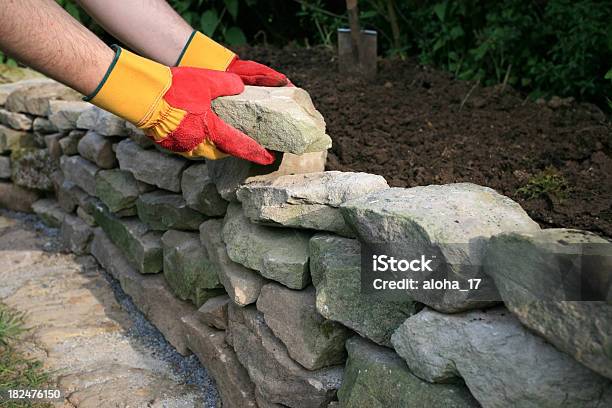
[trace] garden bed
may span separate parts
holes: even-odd
[[[326,49],[248,47],[240,50],[241,57],[255,59],[284,71],[295,84],[308,90],[325,119],[334,144],[328,162],[329,170],[362,171],[383,175],[392,186],[406,187],[457,182],[470,182],[491,187],[519,202],[532,218],[547,227],[558,226],[585,229],[612,237],[612,124],[600,110],[592,105],[560,100],[544,103],[533,102],[509,87],[484,88],[469,82],[454,80],[451,74],[419,65],[413,59],[405,61],[381,61],[377,79],[368,83],[339,74],[334,53]]]

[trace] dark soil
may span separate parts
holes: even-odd
[[[520,203],[530,216],[545,227],[564,227],[585,229],[612,237],[612,123],[597,107],[568,100],[532,101],[509,87],[482,87],[474,83],[456,80],[448,73],[420,65],[413,60],[382,60],[379,64],[379,74],[376,79],[368,82],[338,73],[334,52],[325,49],[251,47],[240,50],[241,57],[257,60],[285,72],[295,84],[309,91],[316,106],[325,117],[329,133],[334,143],[328,162],[329,170],[362,171],[383,175],[392,186],[410,187],[419,185],[470,182],[490,187]]]

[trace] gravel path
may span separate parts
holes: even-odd
[[[102,270],[91,256],[77,257],[71,254],[62,253],[57,230],[46,227],[34,216],[0,210],[0,301],[16,309],[27,313],[27,325],[32,328],[21,346],[24,352],[42,361],[47,369],[53,372],[59,387],[66,398],[56,405],[66,407],[113,407],[117,406],[150,407],[215,407],[219,397],[213,382],[195,356],[183,357],[168,344],[158,330],[147,321],[112,277]]]

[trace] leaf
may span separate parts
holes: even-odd
[[[200,28],[203,34],[211,38],[217,28],[220,21],[217,11],[214,8],[205,12],[201,15],[200,22]]]
[[[247,40],[243,32],[240,28],[234,26],[226,30],[224,34],[225,40],[229,45],[241,45],[246,44]]]
[[[230,14],[234,20],[237,18],[238,12],[238,0],[224,0],[225,6]]]
[[[439,20],[443,22],[445,21],[445,17],[447,4],[445,3],[437,3],[433,8],[433,9]]]
[[[77,6],[71,3],[68,3],[64,6],[66,11],[74,18],[79,21],[81,21],[80,14],[80,12]]]
[[[611,69],[606,73],[605,78],[605,79],[609,79],[612,80],[612,69]]]

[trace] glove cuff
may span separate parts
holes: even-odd
[[[149,123],[164,110],[164,105],[163,97],[171,85],[172,77],[170,69],[165,66],[137,55],[117,46],[113,46],[116,52],[115,57],[104,77],[94,92],[83,99],[103,109],[111,112],[139,126]]]
[[[184,66],[222,71],[226,71],[229,66],[236,57],[236,54],[216,42],[198,31],[194,31],[187,42],[177,61],[176,66]]]

